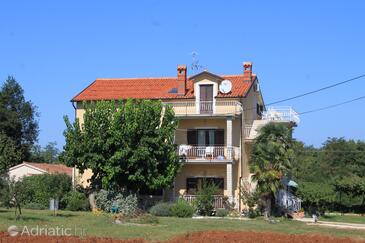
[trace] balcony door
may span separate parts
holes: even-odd
[[[213,113],[213,85],[200,85],[200,113],[209,114],[209,113]]]
[[[202,158],[206,158],[207,152],[212,158],[216,158],[219,156],[224,156],[224,129],[192,129],[187,131],[187,138],[188,144],[194,146],[190,153],[190,157]],[[211,147],[210,149],[207,147]]]
[[[187,132],[187,141],[189,145],[208,146],[224,146],[224,129],[189,129]]]

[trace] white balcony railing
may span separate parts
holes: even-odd
[[[223,195],[214,195],[214,201],[213,205],[215,209],[225,208],[224,207],[224,205],[225,199]],[[183,195],[182,198],[190,204],[191,204],[196,200],[197,196],[195,195]]]
[[[275,122],[292,123],[297,124],[300,122],[299,115],[298,113],[294,111],[291,107],[269,107],[266,111],[262,113],[262,119],[260,120],[254,120],[252,123],[244,125],[244,138],[248,140],[252,140],[256,138],[259,134],[260,129],[272,121]]]
[[[215,160],[219,160],[223,161],[228,160],[238,160],[239,156],[239,148],[237,147],[215,146],[201,146],[183,145],[179,145],[178,150],[179,156],[187,160],[204,160],[208,161]]]
[[[291,107],[269,107],[267,110],[262,113],[262,120],[282,121],[285,122],[293,122],[297,124],[300,122],[299,115],[298,113],[294,111]]]
[[[181,101],[177,102],[166,102],[163,104],[170,105],[174,109],[175,115],[179,116],[198,115],[211,115],[216,114],[220,115],[229,114],[241,114],[242,110],[242,104],[237,101]]]

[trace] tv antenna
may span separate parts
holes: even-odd
[[[196,51],[192,51],[191,53],[192,57],[192,62],[191,67],[193,74],[194,74],[200,70],[205,69],[205,67],[199,63],[198,54]]]

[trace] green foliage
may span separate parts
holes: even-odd
[[[20,150],[18,150],[16,145],[13,140],[2,133],[0,133],[0,176],[1,176],[6,173],[9,168],[17,164],[21,159],[22,155]]]
[[[247,216],[251,218],[255,218],[258,214],[257,214],[255,209],[253,208],[258,204],[259,196],[259,195],[256,190],[253,190],[253,186],[248,182],[243,181],[241,182],[240,191],[240,197],[243,204],[247,206],[248,210],[245,212]]]
[[[44,210],[48,208],[43,205],[38,203],[33,202],[29,202],[25,204],[24,207],[26,209],[42,210]]]
[[[327,210],[330,204],[334,202],[335,198],[335,192],[333,186],[328,184],[311,182],[304,182],[306,183],[301,183],[298,189],[298,195],[303,201],[304,206],[306,207],[308,212],[311,213],[318,211],[322,214]]]
[[[216,212],[216,216],[219,217],[226,217],[229,213],[230,212],[226,209],[217,209]]]
[[[210,216],[212,214],[214,207],[214,195],[218,192],[218,188],[215,184],[211,183],[206,182],[208,181],[203,181],[202,188],[198,192],[196,200],[194,202],[197,210],[200,215]]]
[[[77,191],[70,191],[63,197],[62,202],[67,207],[64,209],[71,211],[85,211],[89,210],[90,206],[89,207],[89,202],[85,194]]]
[[[194,207],[184,200],[181,199],[172,205],[171,210],[172,216],[183,218],[185,218],[192,217],[195,211]]]
[[[10,156],[18,160],[14,165],[30,158],[30,150],[34,143],[37,139],[39,131],[38,128],[38,123],[36,119],[38,115],[36,111],[36,108],[31,101],[26,101],[24,97],[24,92],[22,88],[13,77],[9,76],[8,78],[2,86],[0,90],[0,134],[3,134],[14,142],[13,143],[20,154],[20,156]],[[9,157],[9,155],[0,154],[0,156]]]
[[[171,208],[173,205],[172,203],[166,202],[160,202],[151,207],[149,211],[152,215],[156,216],[160,216],[165,217],[172,216]]]
[[[34,161],[48,163],[54,163],[59,162],[59,158],[60,152],[58,148],[57,147],[57,143],[55,142],[50,142],[43,148],[39,145],[34,145],[31,151],[31,160]]]
[[[271,208],[271,201],[275,192],[282,186],[281,180],[290,170],[292,162],[294,158],[294,154],[292,136],[292,131],[286,125],[274,123],[270,123],[262,128],[261,128],[260,133],[255,142],[251,157],[250,172],[253,173],[252,180],[258,183],[256,189],[262,199],[265,206],[265,215],[267,218],[270,214]]]
[[[22,181],[16,181],[13,179],[7,179],[6,181],[6,185],[4,186],[0,192],[0,201],[2,205],[8,208],[15,208],[15,213],[16,219],[18,219],[22,217],[22,212],[21,208],[23,207],[26,202],[26,195],[25,191],[26,189]]]
[[[347,140],[343,138],[329,138],[321,148],[307,147],[302,143],[298,142],[295,145],[296,159],[293,164],[292,174],[299,185],[299,190],[304,191],[301,188],[302,184],[313,183],[318,184],[318,191],[322,186],[325,188],[331,188],[333,195],[332,200],[321,200],[322,208],[333,210],[348,211],[361,210],[358,206],[364,203],[364,198],[361,192],[361,183],[365,178],[365,143],[361,141]],[[313,209],[313,205],[317,205],[317,201],[309,202],[309,196],[303,205],[307,211]],[[306,195],[310,193],[301,192]],[[364,207],[361,212],[365,212]],[[314,192],[311,188],[310,192]]]
[[[113,200],[114,200],[114,194],[105,190],[102,190],[96,194],[95,201],[97,208],[102,210],[105,212],[111,212]]]
[[[66,116],[65,119],[67,128],[64,133],[66,140],[62,157],[66,164],[79,168],[81,172],[88,168],[94,172],[91,181],[92,188],[112,189],[116,191],[125,190],[138,192],[141,188],[154,189],[162,188],[171,185],[181,165],[176,152],[176,147],[173,143],[175,130],[177,126],[177,120],[171,107],[164,110],[161,101],[141,100],[134,100],[130,99],[126,101],[112,102],[107,101],[82,104],[85,109],[84,122],[81,126],[77,119],[73,125]]]
[[[96,194],[96,207],[106,212],[111,212],[112,208],[116,208],[120,214],[124,215],[125,216],[129,216],[135,214],[138,210],[138,199],[135,194],[124,195],[121,193],[116,193],[112,191],[108,191],[102,190]]]
[[[137,212],[138,208],[138,199],[136,195],[132,194],[126,195],[128,196],[124,196],[121,194],[117,194],[114,199],[112,206],[116,207],[121,214],[126,215],[133,215]]]
[[[50,199],[53,198],[59,199],[61,201],[63,196],[67,194],[71,189],[71,179],[68,175],[64,174],[43,174],[39,175],[35,175],[23,178],[21,182],[24,188],[23,193],[26,199],[26,203],[33,203],[41,205],[46,208],[48,208]]]

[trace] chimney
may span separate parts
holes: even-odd
[[[252,81],[252,63],[250,62],[244,62],[243,65],[244,70],[243,77],[244,81]]]
[[[184,95],[186,94],[186,90],[187,74],[187,69],[186,65],[178,65],[177,70],[177,75],[178,85],[177,90],[178,90],[177,94],[180,95]]]

